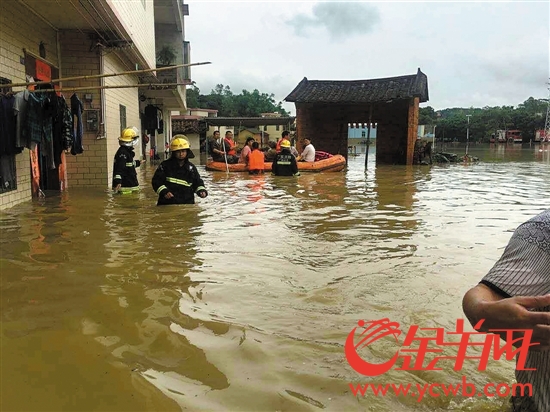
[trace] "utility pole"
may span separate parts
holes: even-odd
[[[466,115],[467,119],[467,135],[466,150],[465,154],[467,155],[468,154],[469,138],[469,129],[470,119],[471,115]]]

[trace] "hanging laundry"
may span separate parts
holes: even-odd
[[[30,141],[30,149],[32,150],[36,145],[41,143],[45,135],[48,136],[51,141],[52,129],[52,121],[51,114],[46,110],[47,100],[49,98],[42,93],[30,93],[28,101],[26,124],[26,132]]]
[[[150,104],[145,107],[144,112],[144,121],[145,127],[147,131],[147,134],[154,136],[157,129],[159,129],[159,111],[162,116],[162,111],[156,106]],[[159,133],[163,133],[160,130]]]
[[[16,175],[15,160],[15,156],[11,155],[4,155],[0,155],[0,193],[16,189]]]
[[[71,97],[71,112],[73,120],[73,124],[72,128],[73,132],[73,139],[74,143],[71,149],[71,154],[75,155],[83,153],[82,141],[83,135],[83,126],[82,119],[83,105],[75,92]]]
[[[1,126],[0,133],[0,155],[6,154],[7,155],[13,155],[21,152],[21,150],[17,150],[15,146],[15,138],[16,120],[13,108],[15,98],[12,93],[0,94],[0,122]]]
[[[72,127],[72,122],[71,111],[67,104],[66,99],[62,96],[56,96],[57,102],[56,112],[53,121],[53,137],[54,159],[56,166],[59,166],[62,162],[62,156],[63,151],[68,149],[73,146]]]
[[[27,148],[31,148],[30,140],[25,126],[27,121],[27,114],[28,102],[30,93],[27,89],[16,94],[13,108],[16,118],[15,141],[15,146],[20,149]]]

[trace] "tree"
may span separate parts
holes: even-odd
[[[289,116],[289,114],[282,106],[282,102],[275,103],[274,94],[262,93],[256,89],[251,92],[243,89],[241,94],[235,95],[227,85],[217,84],[213,90],[207,95],[201,95],[199,90],[194,83],[187,91],[187,103],[188,107],[197,107],[218,110],[218,116],[223,117],[259,117],[262,113],[273,112],[277,112],[284,116]]]
[[[424,108],[419,108],[419,115],[418,124],[421,125],[427,125],[436,124],[437,120],[437,115],[434,110],[431,106],[428,106]]]
[[[196,85],[194,81],[189,88],[186,89],[186,95],[187,107],[195,108],[199,107],[199,101],[200,91],[198,87]]]

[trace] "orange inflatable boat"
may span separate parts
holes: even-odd
[[[329,158],[313,162],[298,162],[298,168],[300,172],[338,172],[343,170],[346,165],[346,159],[341,155],[335,155]],[[224,162],[219,162],[211,161],[206,164],[206,170],[213,171],[218,171],[225,172],[229,169],[229,172],[247,172],[248,170],[246,165],[242,163],[232,164],[225,165],[227,164]],[[265,162],[264,165],[265,172],[271,172],[272,162]]]

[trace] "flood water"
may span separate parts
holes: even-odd
[[[492,361],[487,371],[478,371],[475,362],[467,362],[461,371],[453,370],[453,363],[443,363],[441,371],[392,371],[374,378],[362,376],[350,367],[344,355],[344,342],[359,320],[392,319],[404,330],[413,325],[454,331],[457,319],[463,319],[461,296],[491,268],[519,223],[550,206],[550,152],[523,145],[470,146],[469,153],[480,157],[480,163],[425,166],[375,166],[373,151],[365,174],[363,157],[350,157],[347,171],[288,178],[207,172],[199,166],[210,195],[193,205],[156,207],[156,195],[149,184],[155,167],[145,167],[140,173],[143,190],[138,195],[112,195],[107,190],[75,188],[1,212],[1,411],[100,411],[175,410],[208,411],[496,411],[507,410],[506,398],[426,396],[419,402],[412,396],[353,396],[348,383],[458,383],[463,375],[476,384],[513,382],[514,361]],[[390,358],[397,348],[387,339],[377,355],[381,362]],[[450,147],[444,150],[463,154],[464,147]]]

